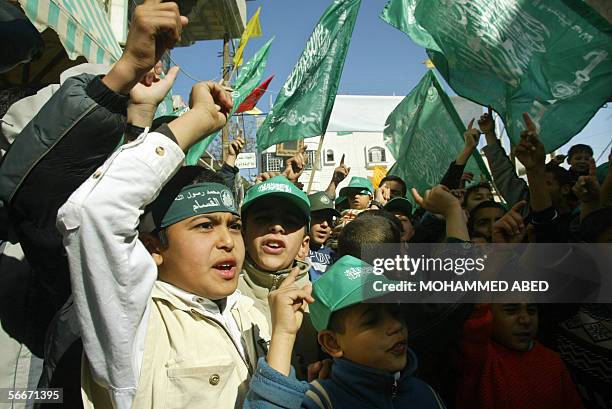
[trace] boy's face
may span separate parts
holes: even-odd
[[[320,210],[318,211],[311,212],[311,222],[309,235],[310,237],[310,242],[319,245],[323,245],[331,235],[332,228],[334,224],[334,218],[333,214],[329,211],[325,210]]]
[[[362,303],[347,308],[347,311],[343,312],[343,333],[335,333],[336,340],[341,352],[338,357],[343,357],[358,364],[377,369],[393,372],[402,371],[407,363],[407,328],[401,317],[400,309],[397,305],[375,304]]]
[[[545,175],[546,185],[550,195],[552,203],[555,208],[559,208],[566,204],[566,196],[570,190],[569,186],[561,186],[555,177],[554,173],[550,172],[546,172]]]
[[[476,233],[482,237],[491,240],[492,234],[492,227],[495,222],[503,217],[505,213],[501,208],[493,207],[486,207],[478,210],[476,212],[473,216],[474,220],[472,221],[473,231],[470,233]]]
[[[570,168],[576,172],[582,174],[588,174],[589,168],[589,163],[592,156],[588,152],[584,151],[580,151],[572,154],[569,160]]]
[[[306,228],[304,218],[296,209],[291,210],[291,204],[285,200],[270,197],[264,198],[253,204],[246,215],[245,226],[243,233],[247,252],[251,258],[259,268],[269,271],[276,271],[288,268],[292,265],[299,252],[305,253],[308,249],[309,237],[305,235]]]
[[[372,197],[367,193],[362,193],[364,189],[358,188],[352,188],[347,191],[347,195],[350,209],[360,210],[367,209],[370,201]]]
[[[398,212],[393,213],[398,219],[401,223],[403,228],[403,231],[401,239],[403,241],[409,241],[413,236],[415,232],[412,224],[410,218],[406,215],[402,213]]]
[[[241,222],[238,216],[225,212],[218,212],[191,217],[167,227],[168,247],[153,255],[157,265],[160,279],[176,286],[184,290],[208,299],[217,300],[231,295],[236,289],[238,281],[238,276],[243,264],[245,253],[244,243],[241,234]]]
[[[466,199],[465,209],[469,211],[473,209],[481,203],[486,201],[490,201],[494,200],[491,190],[485,187],[480,187],[470,191]]]
[[[531,347],[538,328],[538,313],[536,304],[492,304],[491,308],[493,316],[493,339],[500,344],[512,350],[524,352],[528,351]]]

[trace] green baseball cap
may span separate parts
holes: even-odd
[[[386,205],[383,208],[383,210],[391,212],[398,211],[403,214],[407,215],[409,218],[412,214],[412,203],[408,199],[400,197],[396,197],[388,201]]]
[[[368,194],[373,195],[374,193],[374,189],[372,184],[367,178],[355,176],[350,179],[349,185],[342,188],[339,193],[339,196],[343,196],[348,197],[347,190],[352,189],[361,189],[364,194]]]
[[[313,212],[327,210],[335,216],[339,217],[340,213],[335,209],[334,205],[334,201],[330,199],[325,192],[317,192],[307,196],[310,202],[310,209],[311,213]]]
[[[388,294],[388,290],[382,291],[384,284],[398,284],[398,281],[391,281],[383,275],[374,274],[374,268],[365,262],[347,254],[338,260],[313,284],[313,297],[315,301],[309,307],[311,320],[316,330],[321,331],[327,328],[332,313],[350,306]]]
[[[284,176],[276,176],[262,183],[252,186],[246,193],[241,208],[241,218],[246,218],[247,210],[258,200],[269,197],[276,197],[280,199],[288,201],[297,208],[300,213],[306,219],[306,226],[310,226],[310,203],[307,195],[293,184]]]

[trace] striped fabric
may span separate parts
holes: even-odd
[[[62,43],[70,59],[75,59],[80,55],[84,56],[89,63],[106,64],[112,64],[121,56],[122,51],[113,33],[106,15],[96,0],[18,0],[31,22],[36,26],[39,31],[43,31],[46,27],[50,27],[57,32]]]

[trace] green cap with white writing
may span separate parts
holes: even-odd
[[[263,198],[274,197],[282,201],[286,201],[294,207],[289,206],[287,208],[288,212],[295,208],[304,218],[308,227],[310,223],[310,203],[307,195],[284,176],[276,176],[252,187],[248,189],[241,207],[241,214],[243,219],[246,218],[247,211],[252,205]]]
[[[398,284],[398,281],[391,281],[383,275],[374,274],[375,270],[372,266],[361,260],[349,255],[342,257],[331,266],[313,285],[313,295],[315,302],[309,306],[311,320],[316,330],[321,331],[327,328],[332,312],[382,296],[390,292],[385,284]]]

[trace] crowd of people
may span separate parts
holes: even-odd
[[[16,139],[0,165],[0,188],[8,219],[1,240],[20,243],[47,307],[36,312],[40,330],[28,342],[39,345],[45,362],[39,387],[64,387],[66,407],[105,408],[522,408],[612,408],[612,310],[608,304],[465,303],[433,304],[372,303],[374,296],[368,289],[374,279],[392,282],[394,277],[374,276],[362,251],[365,244],[420,243],[608,243],[612,241],[612,173],[598,181],[591,147],[575,144],[566,156],[548,161],[531,117],[524,115],[525,129],[512,154],[526,169],[527,182],[519,176],[497,137],[491,110],[466,128],[464,147],[438,184],[423,192],[408,188],[411,181],[388,175],[375,188],[367,178],[352,175],[343,157],[326,190],[306,195],[299,180],[307,161],[303,151],[289,159],[283,172],[261,174],[241,199],[235,192],[236,158],[245,144],[239,137],[230,144],[226,161],[218,172],[195,166],[182,166],[188,148],[224,127],[232,107],[231,90],[221,84],[202,82],[193,85],[187,113],[152,125],[155,111],[178,75],[176,66],[161,77],[160,56],[177,42],[187,21],[174,2],[146,2],[135,10],[123,56],[105,76],[80,75],[67,80]],[[487,142],[484,150],[495,186],[463,171],[483,134]]]

